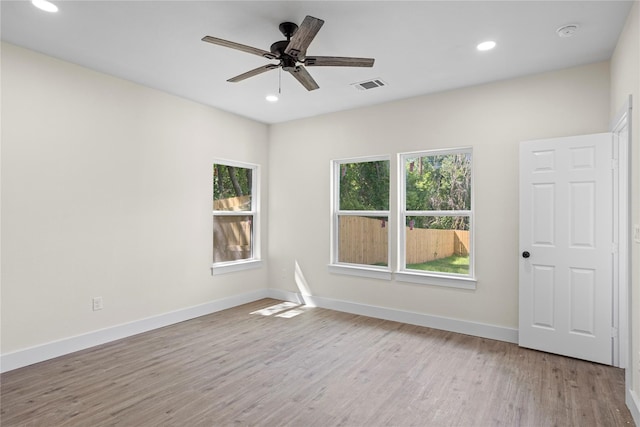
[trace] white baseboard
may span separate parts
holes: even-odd
[[[213,301],[203,304],[123,324],[76,336],[1,355],[0,360],[0,372],[5,372],[102,344],[191,319],[244,304],[261,299],[270,297],[267,289],[259,290]]]
[[[177,323],[237,306],[264,298],[271,298],[304,304],[371,317],[466,334],[481,337],[516,343],[518,339],[518,333],[516,329],[406,311],[315,296],[304,296],[298,293],[275,289],[262,289],[159,315],[52,342],[5,354],[0,356],[0,372],[5,372],[106,343]]]
[[[626,391],[626,397],[625,402],[633,418],[634,422],[636,426],[640,426],[640,400],[635,392],[628,388],[628,384],[625,385]]]
[[[275,289],[268,289],[268,294],[271,298],[301,303],[318,307],[376,318],[432,328],[502,341],[513,343],[518,343],[518,329],[510,328],[450,318],[400,310],[389,308],[369,305],[334,299],[314,296],[304,296],[298,293]]]

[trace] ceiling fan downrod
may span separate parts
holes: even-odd
[[[287,38],[287,41],[290,41],[290,39],[298,29],[298,25],[294,23],[290,22],[284,22],[279,25],[279,29],[282,34]]]

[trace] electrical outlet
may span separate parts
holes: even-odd
[[[633,228],[633,236],[634,240],[636,243],[640,243],[640,226],[639,224],[635,224]]]
[[[103,310],[103,298],[101,297],[93,297],[92,300],[92,307],[93,311]]]

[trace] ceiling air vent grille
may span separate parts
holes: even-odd
[[[386,86],[387,84],[383,81],[380,79],[371,79],[373,80],[362,81],[364,82],[353,83],[352,86],[359,90],[367,90],[379,87]]]

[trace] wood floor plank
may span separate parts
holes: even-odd
[[[280,303],[274,300],[262,300],[2,374],[0,378],[0,425],[5,426],[224,426],[228,425],[271,426],[612,426],[634,425],[630,414],[624,403],[624,373],[620,369],[525,349],[502,342],[316,308],[298,307],[300,314],[287,318],[250,313]]]

